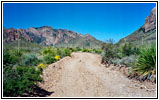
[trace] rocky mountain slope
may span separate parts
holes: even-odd
[[[25,40],[27,42],[31,42],[36,43],[41,45],[58,46],[62,46],[60,47],[67,46],[71,46],[75,47],[75,46],[92,47],[101,47],[99,46],[103,43],[100,41],[95,39],[95,38],[88,34],[84,35],[81,34],[70,30],[62,29],[53,29],[52,27],[48,26],[42,26],[44,27],[40,27],[34,28],[36,27],[31,27],[27,29],[20,29],[18,30],[13,28],[7,29],[3,28],[3,42],[6,43],[10,43],[16,40],[17,40],[18,36],[18,31],[20,39]]]
[[[128,36],[124,38],[123,38],[117,43],[120,44],[127,42],[130,42],[136,44],[151,43],[156,41],[156,7],[154,7],[151,12],[150,15],[145,18],[145,22],[143,26],[142,26],[134,32]]]

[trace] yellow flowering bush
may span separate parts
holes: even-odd
[[[39,70],[40,68],[45,69],[46,67],[46,65],[45,65],[41,63],[41,65],[40,63],[37,67]]]
[[[60,56],[56,55],[55,58],[57,60],[61,59],[60,58]]]

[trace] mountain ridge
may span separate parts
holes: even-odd
[[[3,41],[4,43],[8,43],[12,42],[16,40],[18,40],[18,31],[19,33],[20,39],[26,40],[26,41],[30,42],[34,42],[41,45],[55,46],[67,44],[69,46],[70,43],[73,46],[78,46],[83,45],[84,47],[86,46],[90,47],[90,45],[91,43],[92,45],[91,47],[96,46],[94,47],[99,47],[102,43],[102,41],[100,41],[94,38],[94,37],[87,33],[88,34],[83,35],[80,33],[75,32],[71,30],[63,29],[54,29],[53,27],[46,25],[47,26],[37,27],[32,27],[25,29],[19,29],[11,28],[7,29],[3,27]],[[76,42],[78,41],[82,42],[79,44]],[[89,40],[90,43],[89,45],[87,45]]]

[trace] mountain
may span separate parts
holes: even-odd
[[[142,26],[134,32],[126,37],[121,39],[117,44],[121,44],[127,42],[128,42],[139,45],[142,44],[151,43],[155,43],[156,41],[156,7],[154,7],[151,12],[150,15],[145,18],[145,22],[143,26]]]
[[[8,29],[3,28],[3,41],[4,43],[8,43],[12,42],[16,40],[18,40],[18,36],[17,29],[12,28]],[[20,31],[19,34],[20,38],[26,40],[26,41],[30,41],[30,42],[34,40],[28,36],[25,31],[26,30],[20,29],[18,30]]]
[[[86,35],[82,35],[78,36],[77,37],[72,39],[66,43],[67,42],[56,45],[58,47],[69,47],[67,46],[71,47],[69,46],[73,47],[75,46],[76,47],[88,47],[97,48],[101,47],[103,42],[102,42],[98,40],[97,40],[93,37],[87,33]]]
[[[41,27],[31,27],[27,29],[19,29],[11,28],[7,29],[3,28],[3,43],[8,44],[9,44],[17,40],[18,40],[18,33],[19,31],[19,35],[20,39],[25,41],[28,42],[36,43],[40,45],[56,46],[65,47],[80,47],[78,46],[87,47],[100,47],[102,44],[102,42],[98,40],[97,40],[89,34],[83,35],[79,33],[70,30],[62,29],[53,29],[52,27],[48,26],[45,26]]]

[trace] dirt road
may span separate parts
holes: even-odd
[[[155,89],[149,89],[144,85],[138,82],[129,79],[118,71],[116,70],[112,70],[109,68],[103,67],[105,66],[100,63],[102,58],[98,55],[89,53],[73,53],[72,52],[71,57],[66,57],[55,63],[50,65],[44,70],[43,74],[44,82],[38,85],[48,91],[53,92],[50,96],[55,97],[154,97],[156,93],[155,94]]]

